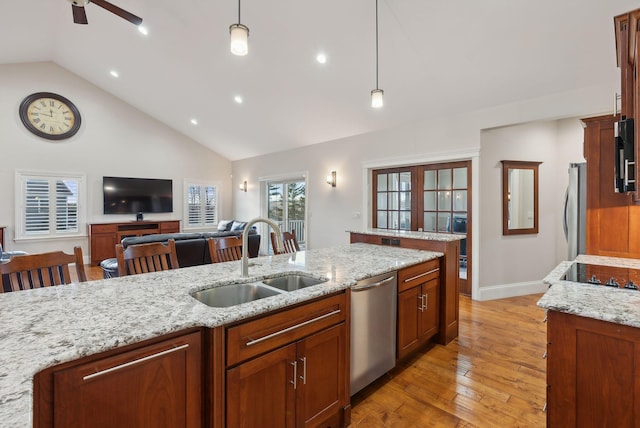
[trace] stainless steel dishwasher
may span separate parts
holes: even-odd
[[[395,366],[397,295],[397,282],[396,273],[392,272],[365,279],[359,282],[351,288],[351,335],[350,358],[350,394],[353,395]]]

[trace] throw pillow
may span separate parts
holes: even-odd
[[[241,222],[233,221],[232,228],[231,226],[231,231],[243,230],[246,225],[246,222]]]
[[[228,231],[231,229],[232,225],[235,222],[232,220],[221,220],[223,221],[219,221],[218,224],[217,230],[221,232],[224,231]]]

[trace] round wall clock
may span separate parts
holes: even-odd
[[[27,129],[34,134],[40,137],[51,140],[60,140],[69,138],[76,134],[80,128],[81,120],[79,111],[75,105],[68,99],[60,95],[47,92],[39,92],[27,96],[21,103],[19,109],[19,115],[22,122]]]

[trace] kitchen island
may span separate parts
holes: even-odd
[[[640,398],[640,338],[640,291],[622,288],[627,285],[632,287],[640,266],[640,260],[595,256],[579,255],[574,262],[562,262],[543,280],[551,286],[537,304],[547,310],[547,425],[567,427],[596,426],[638,426],[640,415],[637,403]],[[564,280],[563,276],[579,262],[588,281],[601,283],[595,284]],[[597,273],[603,271],[603,267],[618,268],[607,272],[606,277],[598,278]]]
[[[348,288],[361,279],[442,257],[442,253],[362,244],[351,245],[252,259],[249,269],[249,278],[241,278],[239,262],[205,265],[163,272],[9,293],[0,294],[0,312],[3,322],[0,338],[0,427],[30,427],[33,422],[33,376],[43,369],[91,355],[196,327],[214,328],[331,294]],[[257,280],[287,272],[300,272],[330,281],[318,285],[226,308],[212,308],[197,301],[189,294],[208,288]]]

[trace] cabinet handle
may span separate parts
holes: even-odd
[[[422,312],[423,310],[424,312],[423,295],[419,295],[418,298],[418,299],[420,302],[418,309]]]
[[[424,295],[424,304],[423,309],[426,310],[428,309],[428,294],[424,294],[423,297]]]
[[[294,390],[297,389],[297,361],[294,361],[290,363],[293,367],[293,380],[289,382],[294,385],[293,386]]]
[[[303,364],[303,373],[301,377],[300,378],[303,382],[304,385],[306,385],[306,357],[299,358]]]
[[[545,351],[542,357],[542,359],[546,359],[548,354],[547,355],[547,351]]]
[[[410,278],[405,279],[403,282],[405,283],[410,282],[433,273],[439,271],[439,268],[435,268],[435,269],[417,275]]]
[[[333,311],[317,317],[315,318],[287,328],[262,337],[257,339],[248,341],[245,346],[250,346],[264,341],[296,329],[312,323],[334,315],[338,314],[342,311],[339,309]]]
[[[187,348],[190,344],[183,344],[183,345],[176,347],[154,354],[138,359],[122,364],[100,371],[94,373],[83,377],[83,380],[87,380],[106,374],[137,364],[169,354]]]

